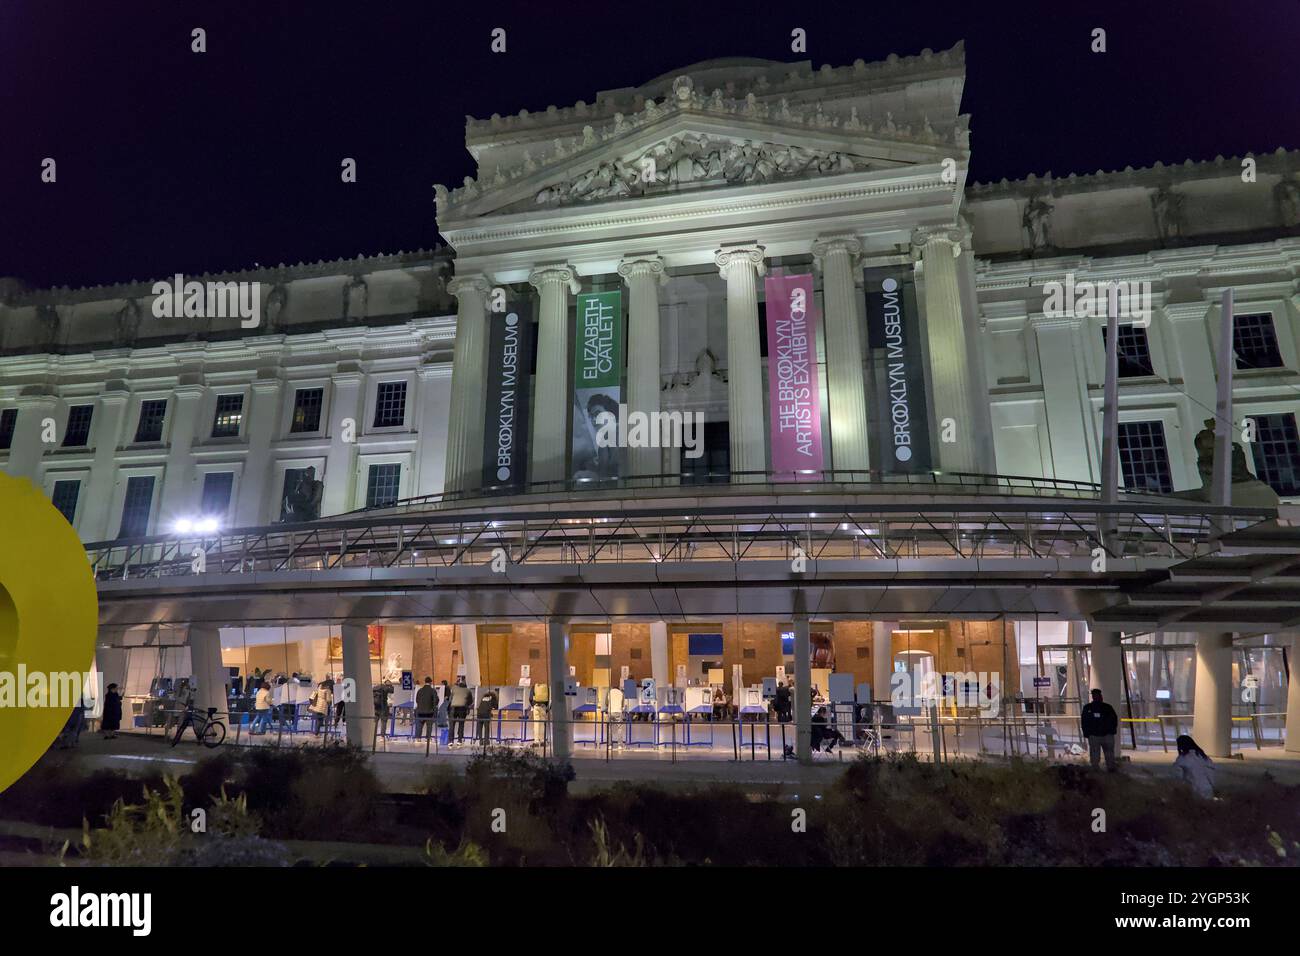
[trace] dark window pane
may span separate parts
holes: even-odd
[[[227,517],[233,486],[233,472],[213,472],[205,474],[200,505],[200,515],[205,518],[223,519]]]
[[[239,435],[242,418],[243,394],[237,394],[217,395],[216,408],[212,433],[212,437],[233,437]]]
[[[293,415],[290,432],[317,432],[320,428],[320,421],[323,402],[323,388],[305,388],[296,390]]]
[[[1120,324],[1118,328],[1118,373],[1121,378],[1128,377],[1151,376],[1154,372],[1145,328],[1131,324]],[[1107,328],[1102,326],[1103,349],[1107,346]]]
[[[80,480],[59,480],[54,483],[51,499],[54,506],[71,525],[74,521],[80,486]]]
[[[728,483],[730,479],[729,454],[729,424],[725,422],[705,422],[703,431],[702,456],[693,459],[686,456],[686,448],[681,449],[681,484],[691,484]]]
[[[87,445],[89,437],[94,405],[79,405],[70,407],[63,443],[64,447],[81,447]]]
[[[1290,413],[1252,416],[1256,423],[1256,441],[1251,447],[1259,479],[1269,485],[1280,496],[1288,497],[1300,495],[1300,435],[1297,430],[1296,416]]]
[[[1275,368],[1283,366],[1271,313],[1234,316],[1233,346],[1237,369]]]
[[[1132,491],[1159,493],[1171,493],[1173,489],[1166,443],[1162,421],[1119,423],[1118,447],[1125,488]]]
[[[398,498],[400,487],[400,475],[401,467],[399,463],[373,465],[369,466],[366,500],[366,507],[387,507],[393,504]]]
[[[141,403],[140,417],[135,437],[135,442],[152,442],[161,441],[167,405],[167,400],[146,400]]]
[[[283,521],[287,519],[288,515],[286,500],[290,494],[296,487],[301,476],[306,472],[307,468],[286,468],[280,499],[281,503],[280,520]]]
[[[0,411],[0,449],[7,449],[11,448],[16,423],[17,409],[10,408]]]
[[[134,476],[129,478],[124,499],[121,524],[119,532],[119,538],[141,537],[147,534],[154,486],[154,476]]]
[[[403,425],[405,414],[406,381],[379,383],[377,389],[374,427],[395,427]]]

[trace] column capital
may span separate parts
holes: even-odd
[[[963,242],[967,237],[966,229],[954,226],[945,226],[941,227],[919,227],[912,232],[911,241],[913,259],[921,259],[925,253],[945,248],[949,249],[953,258],[957,258],[961,252]]]
[[[563,283],[567,285],[571,293],[576,294],[581,290],[581,284],[575,268],[567,264],[556,263],[539,266],[533,269],[528,278],[529,283],[540,291],[544,285],[551,283]]]
[[[819,237],[812,243],[812,253],[819,265],[827,258],[833,255],[846,254],[852,259],[858,256],[862,250],[861,242],[849,233]]]
[[[765,275],[767,270],[765,262],[765,247],[758,244],[744,244],[746,245],[724,246],[715,251],[715,263],[719,269],[720,274],[725,278],[732,267],[738,265],[745,265],[756,270],[759,276]]]
[[[492,286],[487,277],[480,273],[472,273],[453,277],[447,284],[448,293],[458,298],[467,293],[485,296],[490,292]]]
[[[645,276],[658,279],[661,283],[667,280],[664,258],[657,255],[629,255],[622,259],[617,269],[618,274],[630,285],[633,278]]]

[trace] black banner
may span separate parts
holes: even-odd
[[[510,306],[505,313],[490,313],[483,463],[483,486],[491,491],[509,493],[521,490],[526,480],[529,426],[529,370],[532,330],[531,303],[521,302]]]
[[[930,471],[931,465],[922,341],[913,277],[910,270],[897,267],[864,268],[869,347],[872,353],[876,384],[875,404],[878,422],[879,467],[884,471],[910,473]]]

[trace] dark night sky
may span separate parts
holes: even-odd
[[[0,0],[0,275],[18,276],[33,286],[90,284],[431,247],[437,239],[431,184],[457,184],[473,167],[463,145],[463,118],[593,101],[599,89],[633,86],[676,67],[720,56],[753,56],[839,65],[967,43],[968,76],[963,110],[972,114],[972,179],[989,181],[1051,170],[1060,175],[1300,146],[1300,0],[1261,0],[1247,4],[1150,0],[1077,4],[858,0],[854,3],[485,2],[459,7],[433,0],[355,4],[269,0]],[[489,32],[498,25],[508,29],[508,54],[489,53]],[[340,183],[340,162],[345,155],[358,159],[358,184]],[[48,155],[58,161],[58,184],[40,183],[40,161]],[[208,29],[208,53],[190,53],[190,29]],[[809,54],[790,53],[790,30],[807,29]],[[1109,53],[1090,53],[1090,30],[1107,29]]]

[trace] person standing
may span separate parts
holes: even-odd
[[[465,722],[473,699],[472,693],[466,685],[465,676],[459,676],[455,686],[451,688],[450,707],[450,717],[451,725],[449,729],[448,741],[450,746],[458,746],[463,743]]]
[[[792,718],[792,697],[790,689],[785,682],[780,682],[777,687],[774,702],[774,709],[779,722],[789,722]]]
[[[313,734],[319,735],[322,729],[328,730],[329,716],[333,700],[333,696],[331,686],[325,682],[320,683],[309,699],[309,709],[312,715],[313,727]]]
[[[115,739],[118,735],[122,717],[122,699],[116,683],[108,684],[105,695],[101,726],[101,732],[104,739]]]
[[[449,730],[450,688],[446,679],[443,679],[438,690],[438,697],[437,714],[435,723],[439,731]]]
[[[374,687],[373,691],[374,701],[374,712],[377,722],[377,736],[388,736],[390,709],[390,699],[395,689],[391,681],[386,679]]]
[[[490,728],[492,712],[498,708],[498,698],[496,692],[490,688],[481,688],[476,714],[477,720],[476,737],[481,746],[486,749],[490,740]]]
[[[1183,780],[1190,786],[1197,795],[1205,799],[1212,799],[1214,794],[1214,785],[1215,767],[1212,761],[1196,743],[1190,735],[1179,735],[1176,740],[1178,755],[1173,765],[1181,771]]]
[[[418,741],[423,736],[432,737],[434,720],[438,707],[438,700],[437,693],[433,685],[432,677],[426,676],[422,685],[417,692],[415,700],[414,713],[414,739]]]
[[[531,732],[532,738],[532,746],[541,746],[545,738],[547,719],[550,701],[549,694],[549,684],[542,682],[531,686],[529,697],[530,709],[532,720]]]
[[[254,709],[254,718],[250,728],[250,735],[264,734],[270,726],[273,703],[271,685],[264,680],[259,686],[255,696]]]
[[[1080,717],[1081,732],[1088,742],[1091,766],[1095,769],[1100,768],[1101,758],[1104,753],[1107,770],[1113,772],[1117,770],[1115,750],[1116,735],[1118,728],[1118,715],[1112,706],[1104,702],[1101,690],[1093,688],[1091,692],[1091,702],[1082,709]]]

